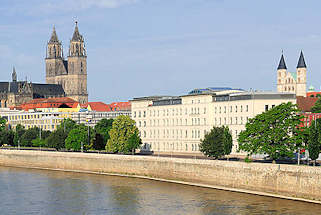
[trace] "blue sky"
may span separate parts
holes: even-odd
[[[74,29],[74,22],[78,19],[79,29],[85,39],[88,58],[88,82],[89,100],[94,101],[125,101],[134,97],[153,95],[182,95],[194,88],[225,86],[247,89],[251,88],[259,90],[276,90],[276,68],[283,48],[286,62],[290,71],[294,72],[300,51],[303,50],[308,68],[308,85],[312,84],[319,90],[321,83],[321,22],[321,1],[273,0],[266,1],[260,0],[127,0],[27,0],[1,0],[0,14],[0,80],[10,80],[13,65],[17,69],[18,79],[27,79],[36,82],[45,82],[45,66],[44,61],[46,44],[50,37],[53,25],[56,26],[57,33],[64,46],[64,52],[67,53],[70,39]]]

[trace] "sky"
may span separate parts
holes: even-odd
[[[79,31],[84,36],[87,52],[88,91],[90,101],[101,101],[105,102],[126,101],[136,97],[156,95],[179,95],[186,94],[194,88],[221,87],[276,91],[276,69],[283,49],[288,70],[294,73],[300,53],[303,50],[308,69],[307,76],[307,86],[313,85],[318,91],[321,86],[321,12],[321,1],[273,0],[266,1],[260,0],[109,0],[1,0],[0,11],[0,81],[10,80],[13,66],[15,66],[19,80],[45,83],[45,62],[46,46],[54,25],[64,48],[64,53],[68,53],[69,42],[74,31],[75,21],[78,21]]]

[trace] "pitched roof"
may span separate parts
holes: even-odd
[[[297,68],[306,68],[306,64],[304,59],[303,52],[301,51],[298,63]]]
[[[28,102],[24,104],[30,104],[47,103],[75,103],[77,104],[78,102],[68,97],[59,97],[55,98],[40,98],[31,100]]]
[[[319,98],[313,97],[309,97],[297,96],[297,103],[299,110],[300,110],[304,112],[311,112],[311,108],[313,107],[315,103],[318,99]]]
[[[279,70],[282,69],[287,69],[284,58],[283,54],[282,53],[281,58],[277,69]]]
[[[108,109],[108,105],[102,102],[89,102],[87,103],[86,103],[80,106],[84,107],[82,108],[87,108],[87,110],[89,105],[91,107],[89,108],[93,111],[102,112],[107,112],[109,108]]]
[[[59,43],[58,37],[56,33],[55,27],[53,27],[53,30],[49,43]]]
[[[114,102],[110,104],[108,104],[109,110],[107,111],[124,111],[131,110],[131,103],[129,102]]]

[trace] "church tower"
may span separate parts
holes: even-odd
[[[79,32],[77,21],[76,24],[75,29],[70,43],[68,59],[68,80],[70,83],[64,88],[67,95],[68,96],[83,104],[84,103],[88,102],[87,83],[87,59],[85,47],[84,40],[83,36]]]
[[[282,52],[281,58],[277,69],[277,90],[278,92],[282,92],[286,91],[285,84],[285,82],[287,74],[287,69],[283,54]]]
[[[297,93],[296,91],[297,96],[302,96],[306,97],[306,77],[307,69],[304,57],[303,52],[301,51],[299,59],[296,70],[297,76]]]
[[[47,50],[45,62],[46,62],[46,83],[49,84],[60,84],[58,80],[56,80],[56,76],[67,74],[67,69],[64,64],[63,55],[63,51],[61,42],[58,39],[57,33],[56,32],[55,27],[53,27],[53,31],[50,39],[48,43],[47,44]]]

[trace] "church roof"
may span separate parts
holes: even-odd
[[[277,69],[279,70],[282,69],[287,69],[284,58],[283,54],[282,53],[281,58]]]
[[[306,64],[304,58],[303,53],[301,50],[300,57],[298,63],[297,68],[306,68]]]
[[[83,37],[82,36],[79,32],[77,22],[76,23],[76,24],[72,39],[72,41],[83,41]]]
[[[59,43],[58,37],[56,33],[55,27],[53,27],[53,30],[49,43],[57,43],[58,42]]]
[[[65,93],[61,85],[55,84],[46,84],[32,83],[32,85],[34,97],[39,98],[51,96],[61,96],[65,94]]]

